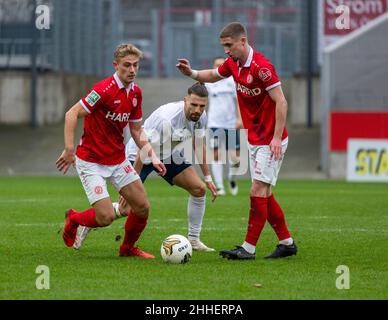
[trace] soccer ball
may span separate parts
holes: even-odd
[[[181,235],[172,235],[163,240],[161,248],[161,254],[162,258],[165,262],[177,264],[183,264],[189,262],[192,256],[192,248],[191,244],[187,238]]]

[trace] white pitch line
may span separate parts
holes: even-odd
[[[378,234],[376,233],[384,234],[388,234],[387,230],[370,229],[360,228],[316,228],[318,229],[310,228],[303,228],[300,230],[307,231],[327,232],[332,233],[355,233],[353,232],[363,233]]]
[[[63,223],[54,224],[56,223],[38,223],[34,224],[15,224],[15,227],[45,227],[43,228],[52,227],[63,227]],[[173,226],[151,226],[148,228],[158,230],[169,230],[173,229],[180,230],[187,230],[187,226],[182,226],[174,228],[171,227]],[[216,227],[203,227],[202,230],[210,231],[231,230],[236,230],[236,228],[234,227],[227,228],[223,227],[224,228]],[[245,230],[245,228],[237,228],[237,230]],[[108,227],[104,227],[104,229],[111,227],[112,226],[106,226]],[[175,219],[170,219],[173,220]]]
[[[360,228],[302,228],[301,231],[329,232],[330,233],[371,233],[375,234],[377,233],[384,234],[388,234],[388,230],[383,230]],[[63,223],[33,223],[29,224],[15,224],[14,227],[37,227],[41,228],[54,227],[63,227]],[[202,230],[211,231],[241,230],[242,231],[246,230],[245,226],[240,228],[232,227],[207,227],[206,225],[202,227]],[[170,225],[162,226],[158,225],[156,226],[149,226],[150,229],[161,230],[169,230],[173,229],[180,230],[187,230],[187,226],[181,226],[174,228]],[[186,222],[186,219],[167,219],[163,222]],[[157,223],[157,220],[152,220],[151,223]],[[110,228],[114,225],[111,225],[103,228]],[[213,219],[209,221],[215,221]]]
[[[63,223],[37,223],[33,224],[15,224],[16,227],[52,227],[63,226]]]
[[[171,222],[176,222],[187,221],[187,219],[185,218],[176,218],[172,219],[150,219],[151,223],[166,222],[166,221]],[[242,217],[240,218],[227,218],[227,222],[228,221],[247,221],[248,219],[248,217]],[[220,221],[225,222],[226,220],[225,218],[209,218],[208,221]],[[207,220],[206,216],[206,214],[204,219]]]
[[[227,231],[231,230],[235,231],[236,230],[240,231],[244,231],[247,229],[245,228],[240,228],[232,227],[228,228],[210,227],[202,227],[202,232],[205,231]],[[183,226],[178,228],[174,228],[170,226],[158,226],[156,227],[151,227],[151,229],[160,230],[187,230],[187,227],[183,227]]]
[[[1,199],[0,202],[0,204],[5,203],[30,203],[35,202],[33,203],[44,202],[52,202],[57,199]]]

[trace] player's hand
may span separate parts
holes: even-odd
[[[159,158],[155,157],[152,158],[152,163],[153,167],[157,170],[159,176],[164,176],[166,174],[167,170],[165,166],[160,160]]]
[[[281,160],[283,156],[282,150],[281,139],[274,137],[270,143],[270,149],[272,153],[272,158],[273,156],[274,160]]]
[[[56,166],[57,168],[61,173],[63,170],[63,174],[66,174],[70,166],[74,166],[75,164],[75,159],[74,150],[66,148],[56,162]]]
[[[206,182],[206,183],[207,188],[211,191],[212,197],[212,202],[214,202],[216,200],[217,196],[217,189],[213,182]]]
[[[189,61],[186,59],[178,59],[178,64],[177,62],[176,66],[182,74],[186,75],[187,76],[191,76],[192,72],[192,70]]]

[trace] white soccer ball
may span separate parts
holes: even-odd
[[[181,264],[189,262],[192,256],[192,248],[191,244],[187,238],[181,235],[172,235],[163,240],[161,248],[161,254],[162,258],[165,262],[177,264]]]

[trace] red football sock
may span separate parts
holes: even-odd
[[[140,237],[140,236],[147,224],[148,217],[146,218],[141,218],[139,217],[131,211],[128,215],[125,225],[125,236],[122,245],[126,247],[133,247],[135,243]]]
[[[278,237],[279,241],[286,239],[291,237],[291,236],[287,227],[284,214],[283,211],[277,202],[274,196],[272,194],[268,199],[268,221],[271,225]]]
[[[250,244],[256,246],[258,240],[261,233],[266,222],[267,218],[268,198],[256,197],[251,197],[251,205],[250,210],[249,221],[245,241]]]
[[[86,226],[91,228],[95,228],[99,227],[95,217],[96,217],[94,208],[91,208],[87,210],[82,212],[78,212],[71,216],[73,217],[71,218],[73,222],[79,225]]]

